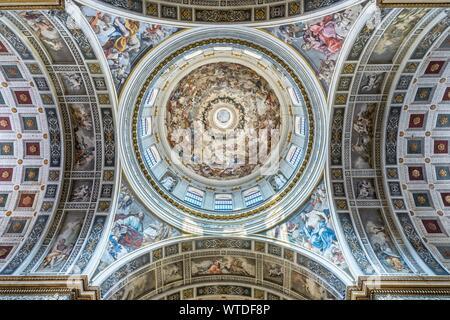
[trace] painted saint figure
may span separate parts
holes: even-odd
[[[115,225],[114,227],[116,230],[118,238],[117,239],[117,243],[125,247],[129,252],[141,247],[144,238],[143,233],[143,223],[144,215],[142,211],[137,214],[133,214],[127,215],[121,214],[116,217]]]

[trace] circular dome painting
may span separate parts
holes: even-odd
[[[209,179],[226,180],[241,178],[249,175],[256,169],[261,167],[269,158],[270,152],[278,143],[278,135],[282,120],[279,100],[267,81],[250,68],[237,63],[219,62],[204,65],[194,70],[184,77],[170,95],[167,105],[166,114],[167,139],[170,147],[179,157],[181,163],[193,173]],[[259,139],[262,135],[267,139]]]

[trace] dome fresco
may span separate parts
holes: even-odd
[[[170,95],[165,111],[166,115],[165,123],[168,143],[171,150],[179,156],[179,161],[190,170],[196,174],[212,180],[228,180],[246,177],[258,168],[262,167],[270,157],[271,151],[276,149],[278,145],[278,138],[276,132],[280,132],[282,119],[280,104],[276,95],[265,79],[261,77],[251,69],[235,63],[212,63],[201,66],[182,78]],[[257,137],[266,135],[267,145],[262,145]],[[239,134],[248,132],[255,130],[254,136]],[[255,160],[251,158],[256,154]]]
[[[191,300],[241,300],[448,299],[450,295],[450,157],[450,29],[449,8],[430,3],[405,7],[395,1],[339,1],[295,0],[263,1],[67,0],[25,8],[0,2],[0,300],[22,299]]]
[[[248,61],[253,57],[240,59],[232,58],[231,47],[215,47],[214,61],[218,59],[235,62],[210,62],[203,57],[197,61],[187,60],[190,64],[188,73],[184,69],[178,77],[177,71],[162,75],[162,85],[155,84],[148,93],[148,98],[144,100],[140,123],[145,124],[140,130],[141,142],[148,136],[162,136],[161,142],[148,146],[144,143],[141,149],[144,154],[158,155],[162,159],[167,159],[175,165],[168,164],[167,169],[160,180],[162,187],[173,194],[180,194],[180,190],[175,189],[179,181],[176,177],[185,176],[191,180],[195,187],[214,188],[221,192],[236,193],[236,187],[246,188],[254,187],[258,178],[272,176],[269,183],[273,193],[282,189],[305,155],[307,140],[307,110],[296,101],[297,137],[302,151],[297,160],[291,164],[292,169],[274,173],[272,169],[283,155],[288,134],[292,136],[295,120],[288,116],[288,108],[292,108],[292,98],[279,90],[277,81],[285,81],[282,74],[264,72],[264,76],[273,76],[270,83],[252,69],[258,67]],[[148,158],[147,165],[156,175],[159,165],[151,162],[152,158]],[[162,93],[161,87],[166,85],[168,78],[182,78],[177,82],[173,80]],[[230,211],[240,208],[232,204]],[[198,53],[194,52],[187,55],[188,57]],[[239,64],[240,60],[248,65]],[[153,105],[147,102],[154,100]],[[164,96],[166,90],[168,97]],[[183,195],[178,196],[183,200]]]

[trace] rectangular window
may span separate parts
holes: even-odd
[[[187,60],[191,59],[203,53],[203,50],[198,50],[196,51],[195,51],[191,53],[185,55],[184,59]]]
[[[292,87],[289,87],[288,90],[288,92],[294,105],[299,105],[299,101],[297,96],[296,93]]]
[[[249,207],[254,205],[264,200],[261,193],[259,187],[254,187],[243,192],[244,201],[246,206]]]
[[[232,195],[230,194],[217,194],[215,197],[215,210],[218,211],[229,211],[233,210],[233,202]]]
[[[185,195],[185,201],[189,203],[194,206],[201,207],[203,203],[204,193],[204,192],[198,189],[192,187],[188,187],[187,191]]]
[[[149,148],[146,151],[144,155],[144,157],[147,163],[152,167],[154,166],[161,161],[161,158],[159,153],[155,146],[154,145]]]
[[[218,51],[232,51],[233,48],[231,47],[227,47],[223,46],[225,47],[214,47],[213,50]]]
[[[243,53],[249,56],[258,60],[259,60],[263,57],[262,56],[251,51],[245,50],[243,50]]]

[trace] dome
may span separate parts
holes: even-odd
[[[265,48],[245,39],[245,32],[241,39],[223,38],[196,41],[188,46],[179,45],[180,41],[173,42],[177,49],[170,60],[160,62],[147,76],[140,74],[129,80],[124,94],[130,97],[129,102],[135,109],[124,108],[122,114],[124,119],[130,118],[129,127],[133,143],[128,150],[131,140],[124,141],[125,151],[130,161],[130,180],[137,178],[149,187],[144,189],[150,206],[162,215],[167,215],[183,229],[198,233],[200,229],[209,232],[222,232],[226,229],[245,233],[247,228],[267,228],[280,217],[274,208],[293,204],[302,199],[302,184],[309,185],[308,177],[312,172],[307,167],[320,165],[320,161],[311,161],[318,158],[316,146],[321,146],[321,116],[320,102],[313,109],[310,95],[299,75],[285,61]],[[321,93],[315,88],[314,99]],[[202,34],[198,34],[199,40],[206,37]],[[143,59],[149,62],[150,56]]]
[[[450,295],[450,10],[435,1],[405,6],[402,1],[294,0],[35,0],[32,5],[18,1],[0,1],[0,300],[96,299],[109,300],[208,300],[223,299],[260,300],[325,300],[448,299]],[[166,308],[169,313],[183,314],[179,308]]]

